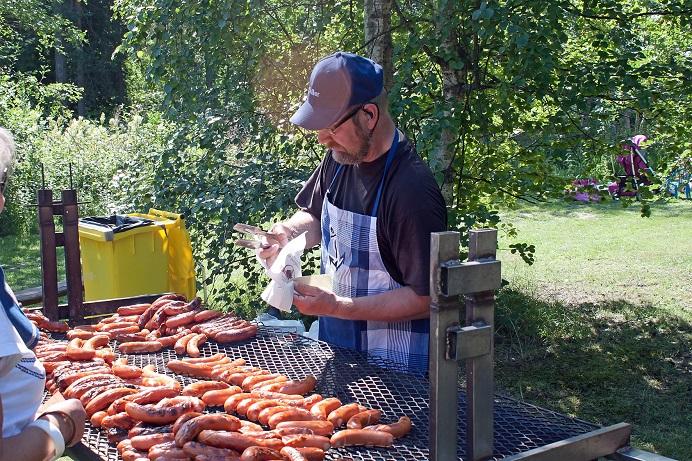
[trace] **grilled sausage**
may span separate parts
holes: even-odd
[[[159,433],[161,434],[139,435],[131,438],[130,440],[133,447],[134,448],[139,450],[148,451],[152,446],[164,443],[174,441],[173,433]]]
[[[193,322],[197,311],[191,311],[179,313],[170,317],[166,319],[165,324],[167,328],[173,328],[189,324]]]
[[[228,461],[237,460],[239,455],[237,451],[229,449],[215,447],[194,441],[191,441],[184,444],[182,448],[185,453],[196,460],[198,460],[202,457],[209,457],[212,461],[216,460],[221,461]]]
[[[227,399],[231,396],[243,392],[240,388],[236,386],[229,386],[228,388],[216,390],[211,390],[204,393],[201,398],[207,406],[223,406]]]
[[[185,460],[189,459],[186,453],[180,448],[175,445],[175,442],[164,442],[150,447],[148,451],[148,459],[154,461],[159,459],[166,460]]]
[[[183,424],[188,421],[198,416],[202,416],[202,413],[196,412],[192,412],[181,415],[178,419],[177,419],[173,425],[172,429],[172,433],[175,435]]]
[[[108,410],[109,414],[114,414],[126,411],[125,410],[125,406],[128,402],[132,402],[143,405],[157,403],[166,398],[171,398],[177,396],[178,392],[175,388],[167,387],[157,387],[144,390],[141,390],[137,393],[126,396],[114,401]]]
[[[182,447],[186,443],[193,440],[203,430],[219,430],[232,432],[237,431],[240,427],[240,421],[236,417],[226,414],[220,413],[200,415],[185,422],[179,427],[175,435],[175,442],[178,447]]]
[[[246,377],[241,383],[240,387],[245,390],[251,390],[253,387],[258,386],[263,382],[276,379],[277,378],[284,379],[282,380],[287,382],[288,378],[278,373],[274,373],[270,374],[262,374],[251,376]]]
[[[158,341],[144,341],[140,342],[133,342],[123,343],[118,346],[119,351],[126,354],[139,353],[147,353],[158,352],[163,348],[162,344]]]
[[[92,415],[96,412],[106,408],[117,399],[127,395],[133,394],[137,392],[137,389],[125,387],[118,387],[118,388],[107,390],[91,400],[86,406],[85,410],[88,416]]]
[[[274,449],[267,447],[252,446],[245,449],[240,457],[240,461],[260,461],[275,460],[282,459],[282,456],[280,452]]]
[[[127,364],[127,358],[121,358],[114,361],[112,367],[113,373],[117,376],[124,379],[129,379],[136,378],[141,376],[143,372],[140,368],[133,366]]]
[[[218,353],[208,357],[190,358],[184,358],[183,361],[187,363],[199,363],[218,362],[224,359],[229,358],[223,353]],[[245,365],[245,359],[237,359],[233,365]]]
[[[239,342],[254,337],[257,333],[258,328],[257,325],[249,325],[249,326],[239,329],[228,331],[222,331],[213,335],[213,339],[217,342],[222,343],[226,343]]]
[[[194,322],[198,324],[216,318],[220,317],[223,313],[219,311],[215,310],[203,310],[196,313],[194,318]]]
[[[291,428],[297,428],[306,429],[317,435],[328,436],[332,434],[334,430],[334,426],[331,422],[322,420],[313,420],[311,421],[286,421],[278,423],[275,429],[279,430]]]
[[[83,347],[85,340],[78,338],[76,338],[71,340],[68,344],[66,349],[65,354],[69,359],[74,360],[80,361],[93,359],[95,356],[95,349],[86,349]]]
[[[282,441],[275,439],[264,439],[254,438],[238,432],[231,432],[208,430],[203,430],[198,436],[198,441],[203,443],[221,448],[229,448],[241,452],[251,446],[261,446],[276,449],[280,449],[283,445]]]
[[[375,425],[364,427],[364,430],[369,430],[387,432],[393,435],[395,439],[400,438],[404,436],[410,432],[412,425],[410,418],[406,416],[401,416],[397,423]]]
[[[246,412],[246,416],[248,420],[253,421],[258,421],[259,413],[266,408],[274,407],[282,404],[277,400],[266,400],[262,399],[256,401],[249,406]]]
[[[190,339],[196,335],[196,333],[187,333],[189,334],[183,336],[176,341],[174,347],[176,354],[181,355],[185,354],[187,345]]]
[[[342,406],[342,402],[337,398],[332,397],[320,401],[311,406],[310,410],[313,415],[317,418],[322,420],[326,420],[328,415],[333,411]]]
[[[207,378],[211,377],[213,368],[210,364],[204,363],[190,363],[179,360],[169,360],[165,366],[176,373],[183,374],[191,376]]]
[[[334,447],[357,446],[367,446],[388,447],[393,444],[393,435],[387,432],[372,431],[361,429],[347,429],[335,433],[331,438],[331,445]]]
[[[295,407],[272,415],[268,420],[268,424],[271,429],[276,428],[279,423],[286,421],[309,421],[314,420],[314,416],[307,410],[300,408],[295,408]]]
[[[308,461],[323,461],[325,456],[325,451],[319,448],[313,447],[297,447],[296,450],[298,450],[303,457]],[[339,458],[343,461],[347,458]]]
[[[245,393],[239,393],[229,396],[224,403],[224,410],[229,414],[234,413],[238,404],[244,399],[255,398],[251,394]]]
[[[177,341],[185,336],[190,330],[184,330],[173,334],[169,336],[163,336],[157,339],[156,341],[160,342],[164,348],[166,347],[170,347],[174,346]]]
[[[182,395],[187,395],[191,396],[200,397],[206,392],[214,390],[225,389],[231,388],[227,383],[216,381],[197,381],[199,382],[192,383],[184,387],[182,391]]]
[[[161,426],[155,425],[149,425],[142,422],[138,422],[133,428],[128,431],[127,436],[131,438],[138,435],[144,435],[158,433],[172,433],[172,425],[165,425]]]
[[[103,411],[98,411],[93,414],[90,419],[90,423],[95,427],[101,427],[103,419],[107,416],[107,412]]]
[[[297,448],[300,447],[315,447],[324,450],[328,450],[331,446],[330,438],[323,436],[311,434],[298,434],[296,435],[290,435],[282,437],[282,441],[285,446],[289,446]]]
[[[101,424],[105,428],[118,428],[128,430],[132,429],[138,422],[132,418],[125,412],[121,412],[113,415],[108,415],[102,419]]]
[[[186,349],[187,355],[191,357],[199,357],[200,354],[199,347],[202,343],[206,342],[207,338],[206,334],[200,333],[190,339],[187,344]]]
[[[307,458],[303,456],[300,451],[293,447],[288,446],[281,449],[281,455],[288,461],[307,461]]]
[[[126,306],[122,306],[117,309],[117,313],[122,316],[139,315],[143,313],[147,308],[151,306],[151,304],[146,303],[144,304],[137,304]]]
[[[171,423],[183,414],[190,412],[201,412],[204,408],[204,403],[196,397],[185,397],[186,400],[175,401],[175,399],[180,399],[180,397],[176,397],[172,399],[164,399],[156,405],[142,405],[132,402],[128,402],[125,406],[125,411],[132,417],[137,420],[159,425]]]
[[[358,413],[354,415],[348,420],[346,425],[348,429],[362,429],[363,427],[375,424],[379,422],[381,415],[381,411],[376,409],[371,409]]]
[[[327,420],[331,422],[336,429],[348,421],[354,415],[368,409],[356,403],[352,403],[343,406],[334,410],[328,415]]]

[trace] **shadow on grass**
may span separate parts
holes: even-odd
[[[499,293],[496,315],[496,363],[498,386],[502,392],[551,409],[603,425],[626,422],[634,425],[633,445],[678,459],[692,459],[692,448],[688,442],[692,430],[692,324],[649,305],[636,305],[620,300],[596,305],[586,304],[575,306],[541,301],[518,291],[504,289]]]

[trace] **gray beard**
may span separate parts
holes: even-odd
[[[357,133],[361,141],[361,143],[357,151],[354,152],[350,151],[340,151],[332,150],[332,155],[335,161],[344,165],[357,165],[363,162],[363,159],[368,155],[372,142],[372,134],[367,131],[360,126],[356,125]]]

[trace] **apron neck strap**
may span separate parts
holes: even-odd
[[[392,144],[388,153],[386,162],[382,177],[379,184],[378,189],[377,195],[372,209],[371,216],[376,216],[381,198],[382,193],[384,185],[385,178],[394,158],[396,151],[398,147],[399,139],[399,130],[395,127],[393,139]]]

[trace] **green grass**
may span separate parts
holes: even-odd
[[[27,288],[38,286],[42,284],[41,271],[40,243],[38,234],[33,234],[21,237],[15,236],[8,236],[0,237],[0,262],[5,272],[8,284],[14,291],[18,291]],[[64,280],[65,276],[64,255],[62,248],[57,248],[58,281]]]
[[[497,310],[496,365],[498,385],[502,391],[536,404],[603,425],[626,421],[634,426],[633,442],[635,446],[681,460],[692,459],[692,334],[692,203],[680,202],[655,206],[651,218],[641,218],[636,207],[625,209],[611,202],[597,205],[567,204],[563,203],[505,211],[502,220],[512,223],[520,233],[515,239],[501,234],[499,257],[503,263],[503,277],[510,283],[499,293]],[[536,244],[535,265],[529,266],[506,249],[515,240]]]

